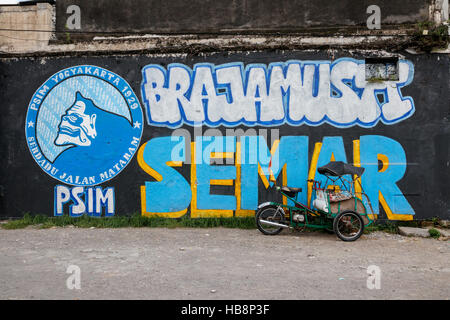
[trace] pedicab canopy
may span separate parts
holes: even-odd
[[[345,163],[341,161],[331,161],[326,165],[318,168],[318,172],[321,174],[329,176],[342,176],[348,174],[352,175],[356,175],[359,177],[362,175],[365,169],[362,167],[357,167],[350,164]]]

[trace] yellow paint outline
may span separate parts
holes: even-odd
[[[377,154],[377,159],[382,162],[383,166],[382,167],[378,172],[385,172],[389,166],[389,159],[386,155],[382,154]]]
[[[158,217],[175,218],[179,218],[187,213],[187,208],[183,210],[175,212],[163,212],[165,213],[147,212],[146,209],[146,196],[145,186],[140,186],[141,204],[141,215],[148,217]],[[144,161],[143,156],[144,151],[147,144],[147,141],[139,149],[137,155],[137,160],[139,165],[143,170],[157,181],[160,182],[164,179],[161,174],[160,174],[152,168]],[[183,162],[179,161],[168,161],[165,165],[172,166],[181,166]]]
[[[360,150],[360,141],[361,140],[357,139],[353,141],[353,165],[357,167],[361,167]],[[354,176],[355,180],[355,194],[357,198],[361,200],[361,202],[363,202],[362,195],[362,186],[361,177],[357,177],[357,175]],[[368,217],[373,220],[374,219],[378,217],[377,213],[371,214],[368,213]],[[366,208],[367,212],[370,208]]]
[[[139,165],[143,170],[157,181],[159,182],[163,180],[162,176],[158,172],[153,169],[144,161],[143,156],[144,151],[147,144],[147,142],[146,141],[139,149],[137,155],[137,160]]]
[[[236,204],[235,217],[245,217],[252,216],[255,214],[255,210],[241,209],[241,192],[242,188],[241,183],[241,144],[238,140],[238,142],[236,142],[236,159],[235,157],[236,165],[236,171],[235,190]]]
[[[378,200],[381,205],[386,213],[389,220],[395,220],[408,221],[413,220],[413,215],[394,214],[388,205],[383,195],[379,189],[379,195]],[[360,140],[353,140],[353,153],[354,165],[361,168],[360,149]],[[383,154],[377,154],[377,159],[383,163],[383,168],[378,172],[382,172],[386,171],[389,165],[389,161],[387,156]],[[355,183],[355,193],[360,193],[360,200],[362,197],[361,178],[357,178],[356,181],[359,183]],[[379,215],[375,214],[373,215],[369,214],[369,216],[371,219]]]
[[[166,164],[167,166],[174,167],[180,167],[184,164],[183,163],[182,161],[167,161]]]
[[[311,160],[311,164],[308,176],[308,180],[314,180],[317,167],[318,160],[322,146],[322,142],[316,142],[315,145],[312,158]],[[313,183],[308,181],[308,192],[307,196],[308,200],[308,207],[310,207],[312,195]]]
[[[389,220],[395,220],[408,221],[413,220],[413,215],[403,214],[394,214],[388,205],[381,191],[379,191],[379,201],[384,209]]]
[[[147,212],[146,209],[146,195],[145,186],[140,186],[141,200],[141,215],[147,217],[153,217],[174,218],[179,218],[186,214],[187,212],[187,208],[183,210],[175,212],[165,212],[163,213],[159,212],[160,213],[154,212]]]
[[[269,188],[270,184],[269,181],[269,180],[272,180],[276,180],[272,171],[271,168],[268,168],[269,174],[269,178],[270,179],[268,180],[262,168],[259,162],[258,163],[258,173],[266,189]],[[270,151],[271,159],[272,157],[278,148],[280,141],[278,138],[277,140],[275,140],[270,150]]]
[[[221,210],[215,209],[213,210],[197,209],[197,190],[196,167],[196,143],[191,141],[191,190],[192,194],[191,207],[191,218],[202,218],[225,217],[233,217],[233,210]]]
[[[210,155],[210,159],[217,159],[234,158],[234,153],[232,152],[212,152]],[[234,182],[234,180],[232,179],[211,179],[210,181],[210,185],[216,185],[233,186]]]
[[[360,152],[360,141],[358,138],[357,140],[353,140],[353,165],[357,167],[361,167]],[[359,199],[363,198],[362,197],[361,179],[360,177],[358,178],[356,174],[355,177],[355,193],[359,195]]]
[[[269,183],[268,179],[267,179],[265,174],[262,169],[262,168],[258,162],[258,174],[262,181],[264,186],[265,186],[266,190],[268,188],[270,184]]]
[[[282,169],[282,186],[287,186],[287,164],[285,164]],[[282,197],[282,201],[284,205],[287,205],[287,197],[283,195]]]
[[[234,180],[232,179],[211,179],[210,181],[210,185],[218,185],[229,186],[233,186],[234,182]]]
[[[382,206],[389,220],[395,220],[408,221],[413,220],[413,215],[403,214],[397,214],[393,213],[383,195],[379,189],[379,202]],[[389,166],[389,159],[386,155],[382,154],[377,154],[377,159],[381,161],[383,165],[381,169],[377,171],[379,172],[385,172]]]
[[[232,152],[211,152],[210,157],[210,159],[219,159],[230,158],[234,158],[234,153]]]

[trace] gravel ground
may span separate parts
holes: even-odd
[[[380,232],[365,235],[355,242],[349,243],[338,240],[334,235],[318,232],[302,233],[286,231],[277,236],[264,236],[257,230],[227,229],[222,228],[202,229],[179,228],[175,229],[152,228],[90,229],[66,228],[38,229],[28,228],[19,230],[0,230],[0,299],[448,299],[450,295],[450,242],[432,239],[412,238]],[[69,290],[65,283],[69,276],[66,272],[68,265],[78,265],[81,271],[81,289]],[[381,268],[381,289],[367,289],[367,268],[371,264]]]

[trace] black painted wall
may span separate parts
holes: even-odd
[[[33,159],[27,147],[24,132],[26,111],[31,98],[37,88],[51,76],[62,69],[76,65],[87,64],[100,66],[118,74],[131,84],[135,93],[140,97],[141,69],[148,64],[158,64],[165,66],[170,63],[182,63],[191,67],[197,62],[208,62],[216,64],[238,61],[249,63],[267,63],[294,59],[303,60],[328,60],[332,58],[323,51],[315,52],[270,52],[250,53],[221,53],[198,56],[149,56],[145,55],[123,56],[24,58],[4,59],[0,60],[0,111],[0,217],[20,217],[26,212],[37,214],[53,215],[54,187],[60,183],[43,172]],[[310,157],[315,142],[321,141],[324,136],[343,136],[345,145],[351,146],[353,140],[361,135],[378,134],[393,138],[404,147],[409,164],[405,175],[398,185],[416,212],[415,219],[422,219],[437,216],[446,219],[450,218],[450,189],[447,184],[450,179],[449,161],[450,131],[450,81],[449,77],[450,59],[448,55],[407,55],[406,59],[410,60],[415,66],[415,74],[413,82],[402,90],[404,96],[410,96],[414,99],[416,110],[413,116],[395,125],[378,124],[373,128],[367,129],[356,126],[342,130],[326,124],[315,127],[306,126],[294,127],[287,125],[280,126],[280,135],[308,135],[310,139]],[[139,186],[151,179],[138,165],[135,155],[126,168],[115,178],[107,182],[107,186],[115,187],[117,215],[125,215],[140,212],[140,201]],[[171,129],[145,125],[141,144],[155,137],[171,135]],[[189,166],[183,166],[179,170],[189,182]],[[353,56],[347,52],[342,52],[333,58],[345,57],[364,58],[363,56]],[[352,159],[351,149],[346,149],[348,159]],[[268,195],[260,194],[260,201]],[[189,131],[193,132],[192,127],[186,126]],[[224,132],[224,128],[218,128]]]
[[[381,10],[381,21],[382,25],[391,24],[414,23],[428,19],[428,0],[342,0],[338,1],[320,0],[313,1],[305,0],[281,0],[277,1],[267,0],[223,0],[219,1],[209,0],[167,0],[98,0],[94,1],[82,0],[57,0],[56,5],[56,30],[64,32],[57,35],[62,39],[65,39],[66,23],[68,17],[67,8],[71,5],[78,5],[81,10],[81,29],[75,31],[100,33],[121,32],[127,33],[131,32],[150,33],[158,32],[169,33],[208,33],[238,31],[291,31],[307,27],[342,26],[366,25],[366,21],[369,15],[365,12],[369,5],[378,5]]]

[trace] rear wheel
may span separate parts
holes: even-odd
[[[346,241],[354,241],[358,239],[362,234],[364,230],[364,224],[363,220],[359,214],[355,212],[351,211],[345,211],[338,214],[335,218],[333,224],[333,229],[335,233],[341,240]]]
[[[282,231],[283,227],[275,226],[270,225],[262,223],[261,220],[269,221],[280,224],[284,224],[285,222],[284,210],[280,207],[274,206],[275,205],[270,205],[261,208],[257,211],[256,216],[256,221],[257,227],[263,234],[268,235],[274,235],[278,234]]]

